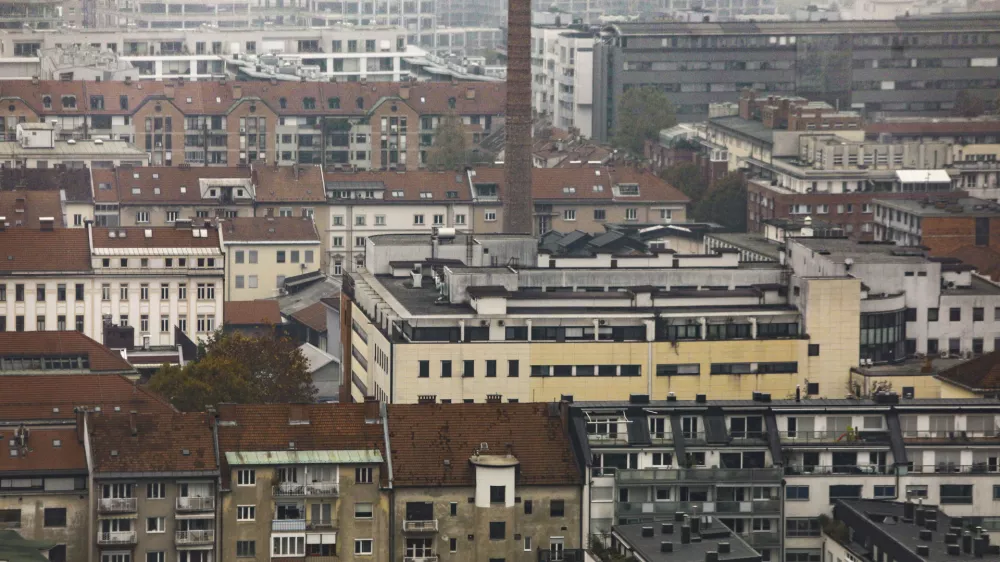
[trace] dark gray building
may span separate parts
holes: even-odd
[[[623,23],[606,26],[594,53],[593,137],[605,141],[614,129],[616,104],[626,89],[648,84],[663,89],[672,99],[681,121],[698,121],[707,118],[709,103],[738,102],[740,90],[751,87],[761,92],[802,96],[814,101],[825,101],[840,108],[864,111],[867,117],[905,115],[948,115],[953,110],[957,93],[963,90],[988,101],[996,98],[1000,79],[997,57],[1000,46],[1000,12],[875,21],[683,23]]]

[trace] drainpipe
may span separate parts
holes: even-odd
[[[389,512],[389,558],[390,562],[395,560],[395,503],[393,483],[393,470],[391,456],[391,446],[389,434],[387,404],[383,402],[380,406],[384,438],[386,464],[388,472]]]
[[[224,518],[222,512],[222,478],[220,453],[218,431],[218,419],[216,410],[213,408],[209,408],[206,414],[209,418],[213,436],[213,447],[216,463],[220,471],[216,481],[216,486],[215,496],[217,499],[215,509],[216,524],[215,560],[221,560],[221,549],[223,542],[223,526]]]

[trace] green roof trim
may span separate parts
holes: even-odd
[[[54,547],[56,543],[47,541],[29,540],[22,537],[18,532],[10,530],[1,530],[0,535],[0,559],[9,562],[47,562],[48,556],[44,553]]]
[[[225,454],[227,463],[232,466],[247,465],[275,465],[298,464],[370,464],[384,462],[380,450],[328,450],[326,451],[261,451],[229,452]]]

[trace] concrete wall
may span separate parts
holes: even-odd
[[[20,510],[20,527],[4,527],[12,528],[27,539],[49,541],[66,547],[66,561],[86,560],[95,538],[91,536],[89,509],[87,490],[79,490],[66,493],[52,493],[38,494],[33,492],[20,494],[10,493],[0,496],[0,510]],[[66,508],[66,527],[46,527],[43,522],[46,508]],[[68,484],[72,488],[73,481],[71,476]]]

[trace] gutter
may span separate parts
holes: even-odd
[[[394,560],[395,552],[395,501],[393,483],[393,470],[391,456],[391,446],[388,427],[388,415],[386,403],[381,403],[380,408],[383,430],[385,449],[385,457],[387,466],[388,474],[389,506],[389,558],[390,562]]]

